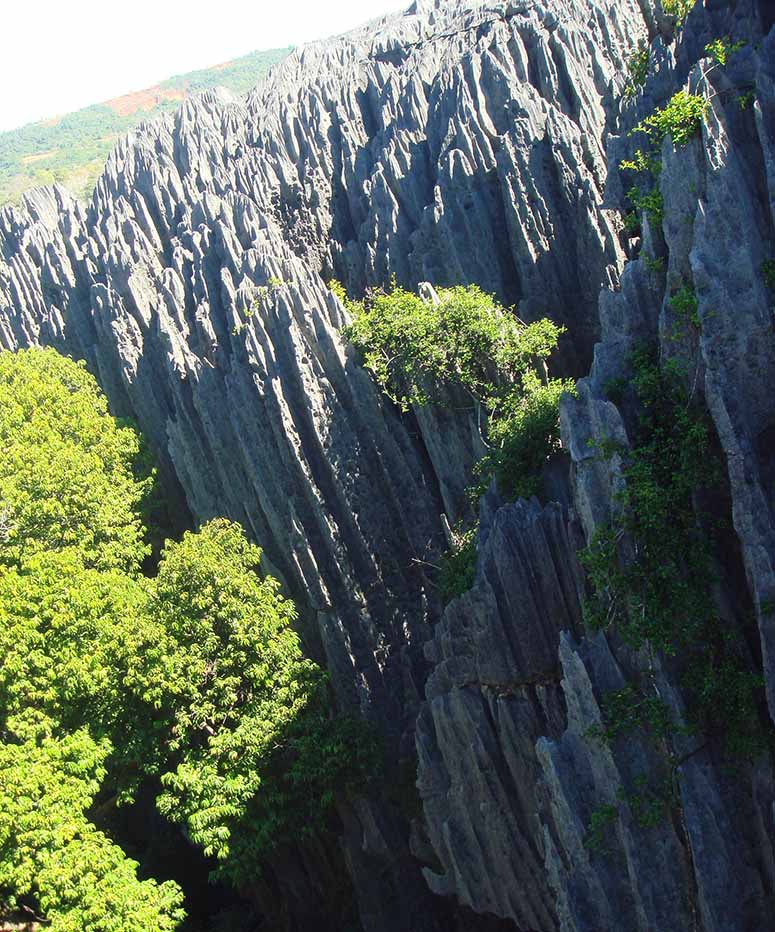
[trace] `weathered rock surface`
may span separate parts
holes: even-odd
[[[636,738],[615,753],[586,735],[600,721],[600,699],[642,663],[611,636],[586,634],[581,618],[584,583],[575,552],[608,516],[623,476],[587,444],[602,435],[627,444],[629,415],[605,398],[605,384],[627,374],[627,359],[638,340],[660,338],[663,355],[687,358],[713,420],[728,471],[735,538],[724,573],[725,622],[738,627],[755,611],[771,708],[775,712],[775,548],[772,294],[759,270],[775,253],[775,39],[767,3],[709,1],[695,8],[676,42],[670,21],[648,0],[418,1],[407,11],[294,53],[243,103],[218,90],[187,102],[175,116],[141,128],[117,147],[86,208],[58,188],[32,192],[18,209],[0,209],[0,347],[53,344],[87,360],[118,412],[133,415],[157,452],[169,491],[200,521],[223,513],[245,524],[299,605],[305,644],[327,664],[341,706],[359,709],[383,729],[392,763],[417,761],[422,812],[378,798],[341,802],[341,858],[310,847],[279,859],[255,895],[272,927],[301,929],[330,904],[331,877],[345,864],[366,932],[684,930],[726,931],[768,928],[775,903],[774,777],[767,761],[732,779],[711,749],[686,744],[677,780],[682,818],[644,829],[628,807],[611,831],[609,854],[585,846],[591,814],[639,776],[659,769],[653,748]],[[476,282],[531,319],[548,314],[567,326],[560,365],[577,376],[593,367],[562,415],[573,480],[554,483],[563,502],[502,504],[493,490],[483,499],[477,580],[472,590],[441,612],[430,564],[443,543],[442,513],[452,522],[466,509],[464,491],[480,441],[470,421],[428,409],[403,417],[383,400],[338,333],[347,314],[323,282],[335,275],[354,293],[394,276],[403,284]],[[616,165],[634,147],[626,132],[686,83],[712,100],[703,136],[677,152],[665,142],[661,180],[666,212],[660,229],[644,227],[641,258],[624,264],[634,245],[619,234],[625,179]],[[702,326],[696,337],[677,339],[667,297],[687,281],[696,289]],[[645,88],[624,102],[625,58],[647,37],[655,64]],[[724,34],[749,42],[724,70],[701,60],[706,42]],[[680,719],[684,703],[669,669],[654,663],[660,692]]]
[[[520,928],[576,930],[621,929],[753,929],[770,925],[773,900],[773,772],[766,759],[734,775],[697,736],[676,747],[680,819],[645,828],[638,824],[636,807],[617,794],[660,769],[651,746],[633,737],[614,754],[587,735],[600,721],[600,698],[607,690],[621,688],[643,662],[610,636],[582,636],[573,599],[558,605],[557,552],[567,573],[575,558],[567,540],[573,519],[554,527],[549,559],[542,539],[557,506],[539,509],[504,541],[494,542],[485,503],[477,580],[471,592],[449,606],[426,652],[435,664],[418,724],[421,781],[428,832],[445,870],[428,878],[435,890],[451,891],[475,908],[512,917]],[[723,623],[745,632],[752,605],[759,609],[762,663],[772,705],[770,588],[775,560],[772,538],[772,426],[773,338],[772,297],[760,268],[773,254],[772,175],[773,35],[759,45],[759,28],[773,25],[762,5],[718,6],[693,12],[677,47],[655,38],[651,53],[663,65],[619,117],[618,134],[607,142],[612,155],[607,196],[614,202],[623,189],[617,161],[635,147],[624,135],[643,116],[685,84],[712,104],[702,136],[680,150],[665,141],[660,185],[665,207],[660,229],[645,227],[641,258],[626,265],[619,290],[602,292],[600,303],[601,336],[590,375],[563,407],[564,442],[573,461],[574,510],[587,536],[608,520],[623,479],[616,463],[601,456],[589,442],[603,438],[627,445],[629,416],[606,398],[606,384],[629,375],[628,360],[636,345],[658,339],[663,358],[680,357],[688,366],[690,386],[708,405],[728,469],[730,506],[737,538],[720,569]],[[524,705],[532,671],[525,657],[551,637],[550,657],[559,665],[553,706],[542,700],[543,720],[512,723],[520,706],[512,695],[491,696],[478,657],[497,663],[500,682],[514,684]],[[701,325],[696,334],[685,335],[667,298],[686,283],[696,290]],[[713,68],[709,58],[695,65],[710,38],[733,34],[749,43],[726,69]],[[607,829],[606,855],[586,845],[592,812],[608,804],[619,814]],[[670,672],[656,659],[652,672],[663,700],[681,720],[684,702]],[[497,511],[496,522],[527,511],[523,502]],[[536,622],[533,607],[536,588],[546,615]],[[505,609],[499,580],[512,580]],[[526,830],[532,847],[517,858]]]

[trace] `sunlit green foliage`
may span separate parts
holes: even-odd
[[[573,391],[573,381],[548,378],[548,361],[563,330],[547,318],[527,325],[476,286],[439,289],[438,300],[423,297],[398,287],[368,293],[362,302],[350,301],[340,284],[328,283],[354,317],[343,333],[363,354],[364,363],[385,393],[405,411],[414,405],[464,403],[467,398],[489,450],[475,468],[477,484],[471,491],[478,496],[494,478],[501,493],[510,499],[537,494],[540,490],[542,470],[549,457],[560,449],[559,404],[562,393]],[[457,540],[442,557],[439,586],[445,603],[468,589],[474,581],[476,529],[457,528]]]
[[[402,408],[434,402],[448,405],[451,391],[463,391],[480,417],[485,414],[484,430],[490,451],[479,466],[478,475],[485,484],[494,476],[499,480],[502,492],[511,497],[535,492],[542,464],[559,446],[558,410],[560,394],[572,388],[571,382],[548,379],[547,362],[563,329],[546,318],[527,325],[475,286],[440,289],[438,304],[400,288],[367,296],[364,302],[350,304],[354,320],[344,333],[363,353],[365,363],[385,392]]]
[[[350,300],[344,285],[336,279],[330,279],[327,283],[328,289],[333,292],[340,301],[349,309],[350,305]]]
[[[633,186],[626,194],[636,211],[644,211],[651,224],[656,225],[661,224],[664,214],[664,207],[663,198],[658,188],[654,188],[647,192],[643,191],[639,186]]]
[[[709,104],[704,98],[679,91],[671,99],[665,107],[656,110],[631,130],[630,134],[643,133],[647,135],[648,142],[645,148],[638,148],[631,159],[625,159],[620,162],[620,169],[650,175],[656,180],[661,171],[661,145],[664,138],[669,135],[676,146],[686,145],[698,129],[705,116]],[[634,209],[624,216],[625,229],[631,236],[640,232],[640,214],[644,211],[651,225],[660,225],[664,215],[663,196],[654,182],[650,181],[645,188],[638,184],[632,186],[627,192],[627,197]]]
[[[509,397],[526,373],[542,365],[555,348],[561,329],[547,318],[526,326],[476,286],[440,289],[438,304],[398,287],[388,293],[374,292],[361,303],[353,303],[354,320],[344,331],[346,338],[363,351],[365,364],[387,395],[403,408],[439,400],[445,389],[460,387],[475,401],[494,411]]]
[[[163,792],[158,801],[160,810],[174,821],[184,822],[193,841],[224,864],[222,873],[242,883],[255,876],[267,851],[326,814],[336,787],[345,792],[349,778],[355,779],[373,765],[377,747],[357,723],[328,717],[324,672],[302,656],[299,641],[289,624],[295,617],[294,605],[280,596],[278,583],[270,577],[259,578],[254,571],[260,561],[260,550],[248,542],[238,527],[224,520],[209,523],[199,534],[186,534],[180,544],[169,543],[162,559],[149,608],[164,630],[163,665],[151,665],[137,683],[142,694],[157,696],[171,725],[169,746],[175,767],[162,773]],[[292,784],[304,785],[304,796],[294,797]]]
[[[96,743],[85,728],[60,738],[29,739],[18,743],[7,739],[0,746],[0,889],[4,891],[5,909],[10,912],[20,905],[33,902],[52,932],[136,932],[140,929],[167,932],[176,928],[183,917],[181,892],[175,883],[137,879],[137,863],[127,858],[119,847],[89,821],[86,813],[106,776],[105,759],[110,748],[107,742]]]
[[[625,159],[620,162],[620,168],[624,170],[639,172],[648,172],[656,176],[661,170],[661,161],[656,153],[645,152],[641,149],[637,149],[632,159]]]
[[[324,673],[304,657],[291,625],[296,613],[273,578],[259,575],[260,550],[248,542],[240,526],[219,518],[163,549],[156,578],[144,578],[139,567],[147,551],[138,512],[151,480],[135,478],[140,447],[136,433],[113,420],[93,379],[83,367],[48,350],[0,354],[0,487],[3,527],[0,537],[0,733],[0,883],[9,910],[24,905],[64,932],[174,929],[182,915],[176,885],[137,880],[136,867],[85,815],[101,787],[126,805],[148,777],[162,781],[159,809],[186,827],[188,837],[221,862],[224,874],[242,885],[255,878],[270,849],[324,825],[336,791],[346,794],[373,771],[379,748],[360,722],[331,715]],[[24,832],[25,847],[14,844],[18,831]]]
[[[648,116],[631,131],[634,133],[639,132],[646,133],[655,142],[659,142],[667,136],[671,137],[675,146],[685,146],[696,133],[705,117],[709,106],[708,101],[702,96],[690,94],[683,90],[679,90],[664,107],[658,109]]]
[[[17,566],[11,566],[0,572],[0,706],[6,727],[20,737],[31,738],[62,733],[88,724],[102,737],[114,732],[119,718],[125,715],[123,704],[124,681],[131,655],[146,648],[152,651],[159,632],[151,620],[144,617],[146,593],[141,581],[115,569],[100,571],[86,567],[80,553],[74,547],[61,552],[37,552]]]
[[[542,467],[549,456],[561,450],[559,418],[559,406],[561,395],[575,392],[574,380],[552,379],[544,382],[534,373],[525,373],[522,393],[513,393],[504,401],[499,418],[491,422],[489,434],[490,449],[477,466],[476,473],[486,481],[493,476],[497,481],[499,490],[510,500],[535,495],[540,491]]]
[[[662,0],[662,6],[663,10],[666,14],[674,17],[677,25],[681,25],[694,5],[695,0]]]
[[[0,356],[0,561],[19,560],[41,550],[77,549],[89,566],[136,569],[147,552],[137,511],[153,480],[137,481],[132,467],[139,450],[139,438],[133,430],[119,427],[107,414],[107,404],[87,370],[50,350],[35,350]]]
[[[725,36],[714,40],[706,45],[705,52],[715,60],[718,65],[725,66],[729,57],[741,49],[746,45],[745,41],[741,40],[733,42],[729,36]]]

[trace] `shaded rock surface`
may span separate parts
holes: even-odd
[[[662,360],[677,359],[685,366],[689,390],[708,407],[727,469],[730,512],[737,537],[719,568],[722,623],[746,635],[752,614],[758,614],[759,644],[752,647],[752,669],[763,669],[772,711],[770,588],[775,558],[772,542],[772,401],[764,396],[773,381],[773,294],[761,269],[773,252],[772,178],[773,37],[766,7],[743,3],[695,8],[676,44],[655,33],[650,52],[658,67],[641,92],[623,105],[608,143],[610,159],[606,199],[619,203],[627,180],[617,163],[635,149],[626,132],[681,87],[704,95],[712,104],[701,135],[679,150],[664,141],[659,185],[665,204],[660,224],[644,223],[640,258],[626,264],[617,290],[603,290],[600,301],[601,342],[596,346],[590,375],[563,405],[563,439],[572,461],[574,515],[556,525],[556,505],[509,505],[496,512],[496,522],[521,521],[505,541],[492,538],[488,504],[483,504],[477,580],[471,592],[449,606],[427,652],[434,663],[418,725],[421,782],[429,835],[445,869],[428,877],[432,888],[455,893],[472,906],[512,917],[519,928],[575,930],[624,929],[754,929],[770,925],[773,902],[773,771],[767,757],[735,771],[697,736],[682,739],[676,749],[677,816],[647,827],[639,823],[637,806],[621,794],[660,768],[653,745],[634,736],[612,751],[588,735],[601,721],[600,700],[606,691],[623,688],[647,661],[624,648],[614,635],[584,635],[575,601],[556,599],[570,588],[557,580],[557,552],[566,574],[575,562],[568,535],[579,521],[585,538],[609,520],[623,481],[619,458],[604,459],[592,444],[604,438],[627,446],[633,417],[608,399],[608,384],[630,376],[629,359],[636,346],[658,341]],[[516,685],[523,706],[531,689],[531,660],[549,638],[556,665],[553,706],[542,701],[543,720],[511,725],[521,704],[511,695],[491,695],[479,658],[498,663],[500,681]],[[650,670],[661,698],[681,722],[685,702],[670,670],[656,657]],[[724,69],[701,57],[708,40],[732,34],[748,43]],[[668,300],[682,286],[694,287],[698,300],[699,328],[685,327]],[[602,851],[588,845],[593,815],[608,806],[615,815],[606,827]],[[514,857],[532,820],[527,853]],[[545,616],[536,618],[534,593],[538,587]],[[505,605],[499,580],[513,581]],[[552,905],[550,913],[536,913],[535,903]]]
[[[751,662],[762,666],[775,711],[775,506],[773,293],[759,270],[775,253],[775,39],[768,4],[747,0],[698,4],[676,40],[671,22],[648,0],[418,1],[405,12],[293,53],[243,102],[217,90],[188,101],[176,115],[142,127],[117,146],[87,207],[57,187],[27,194],[19,209],[0,209],[0,347],[51,344],[87,360],[118,413],[133,415],[157,452],[168,492],[200,522],[220,513],[244,523],[299,606],[301,631],[310,652],[326,663],[341,707],[360,710],[383,730],[391,768],[415,765],[422,807],[378,797],[340,802],[339,853],[308,846],[279,857],[254,895],[270,928],[303,929],[320,913],[336,928],[340,900],[354,899],[358,925],[368,932],[555,930],[740,930],[768,928],[774,903],[773,773],[767,760],[732,777],[710,749],[686,744],[677,780],[681,817],[644,828],[616,794],[659,766],[653,747],[637,738],[613,752],[586,734],[600,722],[600,699],[644,663],[607,634],[587,635],[582,622],[583,578],[575,553],[608,517],[623,477],[616,464],[596,457],[588,441],[605,436],[627,444],[629,417],[606,398],[606,384],[628,374],[627,360],[637,341],[660,339],[663,356],[690,360],[694,386],[710,412],[727,468],[735,539],[724,571],[725,622],[740,627],[755,613],[759,637]],[[493,489],[482,499],[477,583],[442,612],[431,566],[444,542],[442,515],[452,523],[467,509],[464,491],[480,444],[472,419],[429,409],[402,416],[382,398],[339,335],[347,313],[324,283],[334,275],[355,295],[394,276],[404,285],[478,283],[530,320],[547,314],[568,327],[557,364],[570,374],[592,371],[563,409],[563,435],[572,475],[556,483],[562,502],[501,502]],[[634,147],[627,130],[684,84],[712,101],[702,136],[680,150],[663,145],[663,223],[644,227],[639,259],[618,220],[628,182],[616,165]],[[701,328],[677,340],[668,297],[686,281],[696,289]],[[652,71],[644,89],[624,100],[627,57],[642,39],[651,41]],[[622,807],[604,852],[585,845],[590,818],[602,804]],[[706,42],[723,34],[749,44],[723,70],[702,57]],[[679,720],[684,702],[670,670],[655,661],[654,679]],[[333,879],[346,869],[348,894],[331,890]]]

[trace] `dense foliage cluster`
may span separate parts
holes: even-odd
[[[440,289],[437,303],[396,286],[389,292],[371,292],[363,302],[352,302],[353,322],[344,331],[346,337],[363,352],[366,366],[389,397],[403,408],[444,400],[443,393],[447,389],[462,388],[475,405],[483,405],[491,412],[497,412],[512,396],[526,374],[545,367],[545,361],[555,348],[561,329],[548,319],[525,325],[476,286]]]
[[[137,877],[138,864],[126,857],[120,849],[85,816],[106,776],[104,763],[110,749],[106,741],[96,743],[85,728],[69,734],[26,741],[5,740],[0,746],[0,888],[3,892],[2,908],[10,913],[18,906],[35,903],[53,932],[83,932],[89,930],[132,932],[143,929],[165,932],[175,929],[183,917],[181,890],[172,882],[139,881]]]
[[[560,451],[559,408],[561,395],[574,392],[573,380],[553,379],[542,380],[533,372],[527,372],[522,379],[522,391],[513,393],[505,399],[498,417],[490,422],[488,438],[490,448],[475,470],[485,486],[494,477],[500,491],[509,501],[538,494],[541,483],[541,470],[550,456]]]
[[[714,59],[717,65],[721,66],[725,66],[730,56],[742,49],[746,44],[744,40],[740,40],[733,42],[729,36],[724,36],[715,39],[706,45],[705,52]]]
[[[664,215],[663,197],[655,182],[661,171],[661,147],[663,139],[669,135],[675,146],[685,146],[698,130],[707,112],[709,104],[705,98],[682,91],[676,93],[664,107],[656,110],[633,128],[630,134],[646,134],[647,140],[646,148],[638,148],[632,158],[622,160],[619,165],[622,170],[639,173],[644,183],[633,184],[626,193],[633,209],[624,215],[624,229],[631,235],[640,233],[640,215],[645,214],[652,225],[660,225]]]
[[[75,548],[88,567],[137,569],[147,552],[137,511],[153,480],[148,476],[139,482],[133,469],[141,448],[136,432],[119,426],[107,414],[107,404],[88,372],[50,351],[31,354],[0,354],[0,535],[0,559],[5,563],[21,561],[39,552]]]
[[[692,285],[683,284],[670,298],[669,303],[681,322],[695,328],[700,327],[700,322],[698,310],[699,304],[695,291]]]
[[[647,134],[654,143],[660,143],[666,136],[670,136],[675,146],[685,146],[698,130],[707,112],[710,103],[702,96],[690,94],[683,89],[674,94],[665,106],[656,110],[634,128],[633,133],[641,132]]]
[[[126,932],[174,929],[182,916],[182,894],[174,883],[138,879],[138,866],[88,818],[93,802],[106,794],[130,804],[138,787],[152,777],[162,785],[157,805],[238,884],[255,877],[268,850],[323,822],[336,789],[346,790],[371,768],[376,749],[357,722],[329,716],[324,673],[304,657],[290,624],[295,610],[271,577],[257,575],[261,554],[238,526],[220,518],[164,547],[155,578],[143,577],[140,566],[148,550],[138,514],[154,478],[135,475],[140,444],[136,432],[110,418],[104,399],[86,369],[48,349],[0,355],[0,502],[0,730],[0,903],[7,913],[23,907],[42,916],[59,932]]]
[[[694,5],[695,0],[662,0],[662,9],[668,15],[673,17],[677,25],[681,25]]]
[[[558,402],[563,391],[573,390],[571,381],[549,379],[547,363],[563,330],[547,318],[527,325],[476,286],[440,289],[436,301],[396,287],[389,292],[371,292],[364,301],[348,303],[354,319],[343,333],[363,354],[364,362],[386,394],[403,409],[427,403],[469,405],[476,414],[490,450],[478,470],[485,483],[495,476],[506,496],[530,495],[536,492],[541,465],[559,446]]]

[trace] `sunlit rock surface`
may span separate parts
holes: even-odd
[[[654,747],[635,738],[615,754],[586,734],[600,719],[599,699],[641,664],[610,634],[587,635],[580,615],[585,586],[575,553],[608,516],[622,475],[587,443],[603,435],[627,443],[628,419],[604,396],[607,381],[627,374],[627,358],[639,340],[660,338],[662,352],[691,362],[694,392],[706,401],[726,464],[734,535],[718,589],[725,624],[759,626],[750,646],[752,667],[763,669],[775,708],[775,403],[774,297],[759,271],[775,254],[775,47],[769,3],[709,1],[692,12],[676,43],[670,22],[647,0],[547,0],[543,2],[421,2],[340,38],[294,51],[243,103],[218,90],[188,101],[175,116],[140,128],[117,147],[87,207],[57,188],[30,193],[18,209],[0,209],[0,347],[52,344],[87,360],[118,413],[133,415],[157,452],[168,490],[199,521],[221,513],[244,523],[297,603],[307,649],[327,663],[340,706],[359,710],[384,732],[390,767],[416,769],[421,808],[390,792],[341,804],[340,854],[308,846],[278,859],[255,894],[272,928],[305,929],[324,907],[332,876],[346,869],[366,932],[684,930],[727,932],[769,928],[774,910],[773,775],[766,759],[736,774],[688,740],[676,779],[682,816],[645,829],[626,811],[611,829],[609,851],[595,852],[584,844],[592,812],[653,765]],[[465,488],[481,444],[472,419],[430,409],[402,415],[381,397],[339,334],[347,313],[324,283],[335,276],[355,295],[394,276],[404,285],[476,283],[531,320],[547,314],[567,326],[558,363],[570,375],[590,374],[563,407],[563,436],[570,466],[552,485],[559,502],[503,504],[492,490],[484,497],[476,584],[442,613],[433,566],[444,543],[442,514],[451,524],[466,510]],[[616,166],[635,147],[627,131],[682,86],[703,91],[713,105],[700,137],[678,152],[666,141],[660,182],[666,209],[661,229],[645,227],[639,260],[620,228],[627,177]],[[699,299],[700,333],[677,341],[667,297],[690,280]],[[633,99],[623,100],[627,58],[642,38],[651,42],[654,73]],[[748,41],[727,69],[712,68],[703,46],[722,34]],[[681,719],[684,701],[669,671],[655,661],[660,691]]]

